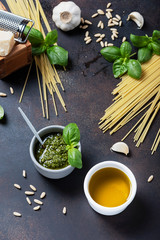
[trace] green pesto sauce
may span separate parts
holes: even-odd
[[[43,147],[42,148],[41,144],[37,144],[35,154],[35,156],[38,162],[44,167],[51,169],[60,169],[65,167],[69,165],[68,160],[68,152],[66,149],[66,144],[61,133],[57,133],[55,134],[50,134],[49,136],[45,137],[43,141],[44,141]]]

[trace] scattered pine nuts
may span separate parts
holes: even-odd
[[[20,190],[21,188],[22,187],[18,184],[14,184],[14,187]]]
[[[153,179],[155,177],[152,175],[148,178],[147,182],[148,181],[149,184]]]
[[[67,211],[66,207],[63,207],[63,211],[62,211],[65,216],[67,212]]]
[[[98,42],[102,41],[102,38],[101,37],[97,39],[96,42]]]
[[[107,5],[107,10],[111,5],[110,1]]]
[[[88,44],[93,40],[91,38],[87,40],[86,43],[87,44]]]
[[[10,87],[10,92],[13,96],[14,92],[14,91],[12,87]]]
[[[83,21],[87,24],[92,25],[92,22],[88,20]]]
[[[0,92],[0,97],[6,97],[8,95],[6,93]]]
[[[44,193],[43,191],[40,196],[41,199],[43,199],[46,195],[45,191]]]
[[[93,18],[94,18],[98,16],[98,13],[96,13],[91,16]]]
[[[17,217],[21,217],[23,215],[21,213],[17,212],[13,212],[13,215]]]
[[[38,190],[32,185],[30,185],[30,188],[35,192]]]
[[[27,195],[31,195],[30,196],[34,195],[34,192],[30,191],[25,191],[26,196]]]
[[[43,205],[43,202],[37,199],[34,199],[34,202],[38,204]]]
[[[122,42],[126,41],[126,37],[125,36],[122,38]]]
[[[36,211],[40,209],[40,206],[39,205],[35,207],[34,206],[33,210]]]
[[[98,14],[103,15],[104,15],[104,11],[100,9],[98,9],[97,12]]]
[[[22,174],[25,179],[27,175],[25,170],[23,170]]]
[[[26,197],[26,200],[30,206],[32,204],[29,198],[30,197]]]

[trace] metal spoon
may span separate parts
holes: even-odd
[[[33,133],[39,142],[40,142],[43,148],[43,142],[38,133],[28,118],[20,107],[18,107],[18,109],[20,112],[22,116],[26,122],[30,129]]]

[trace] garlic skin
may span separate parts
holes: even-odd
[[[126,155],[128,155],[129,151],[129,148],[127,144],[123,142],[118,142],[114,144],[110,149],[112,151],[122,153]]]
[[[137,25],[139,30],[140,29],[143,27],[144,23],[144,19],[142,15],[138,12],[133,12],[129,14],[127,20],[128,22],[130,19],[133,20]]]
[[[72,30],[78,26],[80,24],[81,20],[81,11],[79,7],[73,2],[72,1],[68,1],[66,2],[62,2],[55,7],[54,6],[52,18],[55,23],[57,27],[64,31],[68,31]]]

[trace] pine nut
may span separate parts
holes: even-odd
[[[43,199],[46,195],[45,191],[44,193],[43,191],[40,196],[41,199]]]
[[[150,183],[152,181],[154,177],[152,174],[148,179],[147,181]]]
[[[91,38],[87,40],[86,43],[87,44],[88,44],[93,40]]]
[[[101,35],[102,34],[98,33],[94,35],[96,37],[100,37]]]
[[[105,34],[101,34],[100,37],[103,38],[105,37]]]
[[[112,35],[111,34],[111,39],[114,40],[114,36]]]
[[[116,26],[112,23],[110,23],[109,25],[108,23],[108,27]]]
[[[98,9],[97,12],[98,14],[103,15],[104,15],[104,11],[100,9]]]
[[[0,92],[0,97],[6,97],[8,95],[6,93]]]
[[[92,22],[88,21],[90,20],[85,20],[86,25],[87,24],[92,25]]]
[[[84,25],[83,27],[82,25],[82,29],[87,29],[88,27],[88,25]]]
[[[105,46],[106,48],[108,44],[106,40],[105,42]]]
[[[110,18],[112,18],[112,16],[111,12],[108,12],[109,19]]]
[[[40,209],[40,206],[39,205],[35,207],[34,206],[33,210],[36,211]]]
[[[117,21],[118,22],[120,20],[118,19],[114,17],[113,16],[113,21]]]
[[[102,21],[100,28],[103,29],[104,29],[104,23]]]
[[[89,35],[89,31],[86,31],[85,36],[86,37],[90,36]]]
[[[113,9],[108,9],[110,8],[106,9],[107,12],[113,12]]]
[[[96,26],[99,27],[100,27],[102,22],[103,21],[99,21],[98,25]]]
[[[110,17],[108,13],[106,13],[106,16],[109,20],[110,18]]]
[[[64,207],[62,212],[63,212],[64,215],[66,215],[67,211],[66,207]]]
[[[119,24],[119,26],[122,26],[122,21],[120,21]]]
[[[22,216],[21,213],[17,212],[13,212],[13,215],[17,217],[21,217]]]
[[[100,43],[100,44],[103,49],[104,45],[103,41],[100,42]]]
[[[119,23],[115,21],[113,21],[114,26],[115,25],[119,25]]]
[[[89,36],[87,37],[86,38],[85,36],[84,41],[86,41],[90,39],[92,38]]]
[[[97,39],[96,42],[98,42],[102,41],[102,38],[101,37]]]
[[[111,5],[110,1],[107,5],[107,7],[108,9]]]
[[[118,38],[118,36],[114,31],[112,35],[116,38]]]
[[[27,176],[27,174],[25,170],[23,170],[22,174],[25,179]]]
[[[12,87],[10,87],[10,92],[13,96],[14,92],[14,91]]]
[[[27,197],[26,196],[26,200],[30,206],[32,204],[29,198]]]
[[[29,196],[34,195],[34,192],[30,191],[29,191],[25,191],[26,196],[27,195],[31,195]]]
[[[43,205],[43,202],[37,199],[34,199],[34,202],[38,204]]]
[[[113,43],[108,43],[107,46],[113,46]]]
[[[126,37],[125,36],[122,38],[122,42],[126,41]]]
[[[115,15],[117,19],[121,20],[121,17],[117,14]]]
[[[117,29],[115,28],[110,28],[111,31],[117,31]]]
[[[30,185],[30,187],[34,192],[38,190],[32,185]]]
[[[81,17],[81,23],[84,24],[84,18]]]
[[[98,16],[98,13],[96,13],[91,16],[93,18],[94,18]]]
[[[18,184],[14,184],[14,187],[20,190],[21,188],[22,187]]]

